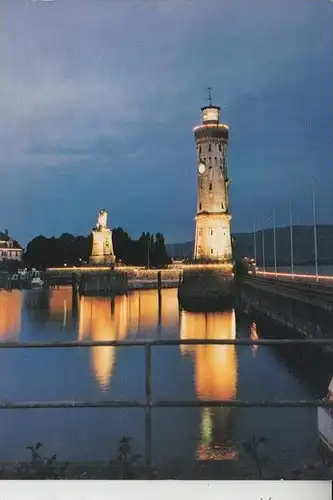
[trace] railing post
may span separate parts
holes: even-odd
[[[146,462],[147,472],[150,473],[151,467],[151,347],[148,342],[145,346],[145,378],[146,382],[145,395],[145,446]]]

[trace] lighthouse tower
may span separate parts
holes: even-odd
[[[194,260],[220,262],[228,264],[232,262],[232,253],[231,232],[230,228],[231,216],[229,212],[228,189],[230,181],[227,172],[227,161],[228,129],[227,125],[220,123],[220,107],[212,105],[209,91],[209,106],[201,107],[202,123],[194,128],[195,139],[197,154],[197,206],[194,255]]]

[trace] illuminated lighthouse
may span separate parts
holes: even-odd
[[[210,89],[209,90],[209,105],[201,108],[202,123],[194,128],[195,139],[197,154],[197,206],[194,255],[194,260],[232,263],[232,248],[230,222],[231,224],[231,216],[229,212],[228,189],[230,181],[228,177],[227,164],[228,127],[220,122],[220,107],[212,105]]]

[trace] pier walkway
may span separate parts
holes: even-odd
[[[236,280],[237,286],[237,308],[257,318],[267,317],[288,328],[292,337],[296,331],[303,337],[312,338],[333,338],[333,281],[322,282],[310,281],[306,279],[290,279],[286,277],[264,276],[260,274],[255,276],[246,276]]]
[[[252,277],[245,277],[244,282],[256,288],[292,299],[296,299],[303,303],[307,303],[320,308],[333,312],[333,279],[326,282],[317,282],[310,278],[293,278],[286,276],[269,276],[262,274]]]

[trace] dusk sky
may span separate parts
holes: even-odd
[[[88,234],[95,223],[98,210],[103,207],[109,212],[109,227],[121,226],[136,238],[142,231],[163,232],[169,244],[193,239],[196,204],[196,157],[192,127],[200,122],[200,108],[208,103],[206,87],[212,86],[213,103],[222,106],[221,120],[229,126],[228,170],[232,181],[230,191],[233,232],[251,231],[253,222],[270,226],[269,218],[275,206],[277,225],[288,225],[290,199],[292,199],[294,224],[312,223],[311,179],[315,177],[318,223],[333,223],[333,2],[329,0],[106,0],[0,0],[0,228],[6,229],[24,245],[36,235]]]

